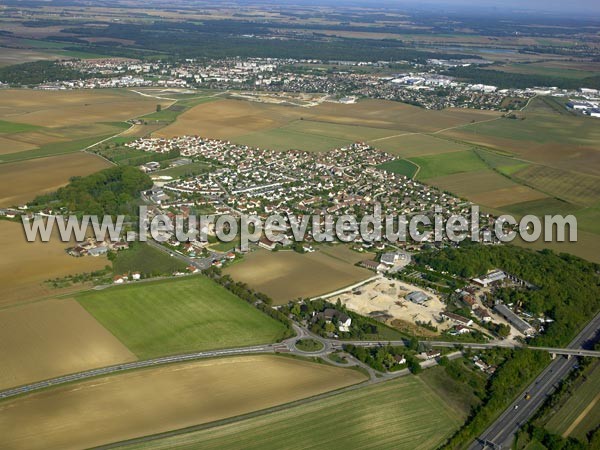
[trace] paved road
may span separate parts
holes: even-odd
[[[295,354],[301,356],[324,356],[334,351],[341,349],[344,344],[351,344],[365,346],[390,345],[404,345],[404,341],[340,341],[322,338],[312,333],[308,330],[294,323],[295,336],[279,343],[255,346],[241,347],[168,356],[148,360],[131,362],[80,372],[9,389],[0,392],[0,399],[11,397],[49,387],[86,379],[98,376],[111,374],[130,370],[150,367],[179,362],[191,361],[200,359],[256,353],[269,353],[282,352]],[[323,348],[316,352],[305,352],[297,349],[295,343],[302,338],[312,338],[319,341],[323,344]],[[570,347],[580,347],[583,342],[591,337],[590,330],[597,330],[600,326],[600,313],[573,342]],[[354,365],[358,365],[366,369],[370,374],[372,378],[389,378],[397,375],[377,374],[370,368],[352,358]],[[452,356],[457,357],[460,352],[455,352]],[[485,348],[492,347],[494,344],[488,344]],[[424,367],[435,362],[430,363],[426,361]],[[469,344],[460,343],[464,346]],[[471,344],[480,346],[481,344]],[[558,351],[562,349],[552,349]]]
[[[179,362],[189,361],[214,357],[238,355],[252,353],[270,353],[278,350],[282,344],[269,344],[269,345],[245,347],[201,352],[169,356],[146,360],[99,368],[42,381],[6,390],[0,392],[0,399],[11,397],[57,385],[78,381],[93,377],[121,372],[134,369],[138,369]]]
[[[526,423],[554,390],[560,381],[565,378],[577,363],[577,358],[568,359],[561,356],[553,360],[549,365],[506,410],[468,449],[472,450],[510,448],[516,432],[520,426]],[[577,336],[567,347],[575,349],[584,348],[597,337],[600,330],[600,314],[598,314]],[[529,392],[531,396],[530,400],[524,400],[525,392]]]
[[[464,348],[476,349],[507,348],[527,348],[533,350],[544,351],[555,355],[578,356],[583,356],[600,358],[600,351],[591,350],[579,348],[567,348],[539,347],[520,345],[508,342],[486,343],[478,343],[443,341],[430,341],[426,340],[419,343],[434,347],[455,348],[460,345]],[[333,345],[350,344],[358,346],[376,346],[384,344],[388,344],[394,346],[401,346],[405,344],[404,341],[346,341],[328,340]]]

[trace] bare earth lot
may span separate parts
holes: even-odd
[[[69,179],[74,176],[85,176],[103,169],[109,167],[109,163],[96,156],[86,153],[79,152],[70,154],[4,164],[0,164],[0,207],[19,205],[34,199],[37,195],[54,191],[68,183]]]
[[[73,299],[48,300],[0,310],[0,389],[11,387],[79,371],[135,360],[135,356],[120,342],[102,326]]]
[[[2,286],[2,294],[0,298],[0,307],[51,295],[53,296],[61,292],[44,284],[45,280],[77,273],[89,272],[103,268],[108,262],[105,256],[76,258],[68,255],[64,250],[69,244],[60,242],[56,234],[48,243],[35,242],[31,244],[25,240],[22,224],[1,220],[0,225],[0,247],[2,251],[2,258],[0,258],[0,286]]]
[[[72,449],[87,448],[135,437],[181,428],[234,416],[311,396],[363,381],[366,376],[356,371],[275,356],[245,356],[210,360],[142,370],[61,387],[0,403],[0,447],[15,449]]]
[[[261,249],[247,255],[243,261],[228,268],[223,271],[238,281],[244,282],[257,291],[265,293],[273,299],[275,304],[284,304],[291,300],[303,297],[312,297],[333,291],[371,277],[373,273],[353,265],[358,261],[367,257],[342,246],[335,246],[307,254],[300,254],[290,251],[271,252]]]
[[[430,322],[443,330],[452,326],[449,322],[437,324],[440,314],[446,307],[437,296],[426,290],[397,280],[382,278],[364,285],[357,289],[332,298],[332,302],[338,299],[349,309],[363,315],[367,316],[375,312],[385,312],[391,317],[385,322],[392,325],[395,320],[415,324],[415,321]],[[403,298],[412,291],[424,292],[430,299],[425,306],[415,304]]]

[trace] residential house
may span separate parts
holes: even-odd
[[[467,327],[471,326],[473,324],[473,320],[454,313],[446,311],[444,311],[440,314],[442,318],[443,319],[450,320],[460,325]]]

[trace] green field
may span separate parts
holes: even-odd
[[[509,175],[530,165],[525,162],[508,155],[503,155],[495,152],[478,149],[473,150],[490,168],[495,169],[504,174]]]
[[[208,163],[198,162],[192,162],[192,163],[185,165],[166,169],[157,171],[155,175],[166,176],[171,176],[175,178],[180,177],[190,176],[197,175],[207,172],[211,171],[211,167]]]
[[[578,227],[583,230],[598,234],[600,234],[600,206],[596,206],[598,207],[587,208],[580,210],[575,213],[578,223]]]
[[[488,166],[471,150],[466,151],[410,158],[411,161],[420,167],[417,177],[420,180],[426,180],[431,178],[449,175],[457,173],[470,172],[484,169]]]
[[[404,159],[397,159],[395,160],[389,161],[378,166],[379,169],[412,178],[415,174],[419,168],[415,164],[408,160]]]
[[[194,276],[178,279],[134,284],[110,288],[100,291],[90,291],[77,295],[76,299],[105,327],[142,360],[162,355],[259,344],[273,342],[283,337],[285,329],[282,324],[272,319],[206,277]]]
[[[96,136],[64,142],[56,142],[43,145],[36,149],[29,150],[1,155],[0,158],[0,163],[21,161],[31,159],[39,158],[77,152],[82,150],[119,132],[116,128],[114,134]]]
[[[447,403],[432,391],[418,377],[410,376],[376,385],[344,393],[318,401],[293,407],[277,412],[199,431],[136,445],[128,448],[163,449],[288,449],[321,448],[336,449],[358,448],[362,449],[427,450],[437,447],[461,425],[462,421]]]
[[[136,243],[128,250],[119,251],[113,263],[113,270],[115,274],[124,274],[136,271],[148,276],[157,275],[171,275],[173,272],[185,270],[186,264],[177,258],[171,257],[163,252],[143,243]]]
[[[578,208],[566,202],[553,198],[544,198],[544,199],[515,203],[504,207],[503,209],[510,213],[511,213],[518,217],[521,217],[525,215],[532,214],[538,216],[542,216],[546,214],[573,214]]]
[[[352,143],[352,139],[344,139],[328,136],[311,134],[295,130],[291,127],[282,127],[280,128],[252,133],[235,138],[236,142],[253,147],[264,148],[283,151],[292,149],[316,152],[324,152],[331,149],[344,146]]]
[[[594,72],[585,70],[567,68],[553,67],[549,67],[542,65],[545,63],[514,63],[501,66],[493,66],[493,69],[510,73],[529,74],[538,75],[559,77],[581,79],[595,75]]]
[[[407,134],[368,142],[373,146],[386,152],[404,157],[411,157],[440,154],[468,150],[470,146],[448,140],[425,134],[415,133],[407,133]]]
[[[486,377],[479,371],[475,372],[464,364],[457,362],[463,370],[464,381],[460,382],[448,376],[444,367],[439,366],[433,367],[422,372],[419,376],[426,384],[430,388],[451,405],[458,418],[465,420],[472,408],[480,404],[481,400],[476,396],[474,386],[469,385],[469,381],[480,389],[484,389],[486,382]]]
[[[41,128],[41,127],[33,125],[20,123],[11,122],[0,120],[0,134],[14,133],[18,133],[26,131],[30,131],[35,130]]]
[[[296,133],[353,141],[368,141],[374,139],[393,135],[398,133],[396,130],[366,126],[352,125],[346,125],[324,121],[310,120],[297,120],[281,128]]]
[[[577,205],[583,205],[588,206],[597,203],[600,198],[600,178],[580,173],[539,165],[533,165],[513,173],[512,177],[541,191]]]
[[[545,426],[550,432],[565,436],[570,436],[581,440],[587,442],[586,433],[597,427],[600,422],[600,364],[594,363],[595,365],[585,380],[550,419]]]
[[[179,115],[194,106],[216,100],[219,98],[215,97],[194,96],[194,97],[178,99],[176,103],[167,108],[163,108],[161,111],[157,111],[140,117],[140,119],[149,121],[174,122]]]

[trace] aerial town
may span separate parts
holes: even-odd
[[[485,59],[455,60],[430,59],[423,63],[410,63],[406,61],[381,61],[377,62],[304,60],[269,58],[229,58],[202,62],[191,59],[178,63],[157,61],[149,62],[124,58],[108,58],[106,59],[68,60],[61,63],[65,66],[76,69],[86,76],[82,79],[43,84],[37,88],[45,90],[111,88],[130,87],[200,88],[257,92],[319,93],[341,102],[353,102],[357,96],[362,97],[399,101],[435,110],[452,107],[471,108],[489,110],[510,111],[522,107],[529,98],[538,95],[550,95],[592,101],[584,108],[578,106],[573,108],[593,117],[598,117],[598,90],[586,88],[576,90],[560,89],[553,87],[504,88],[478,83],[466,83],[443,73],[446,68],[457,67],[481,66],[491,63]],[[410,69],[401,71],[383,73],[380,69],[395,66]],[[324,74],[322,66],[329,68]]]

